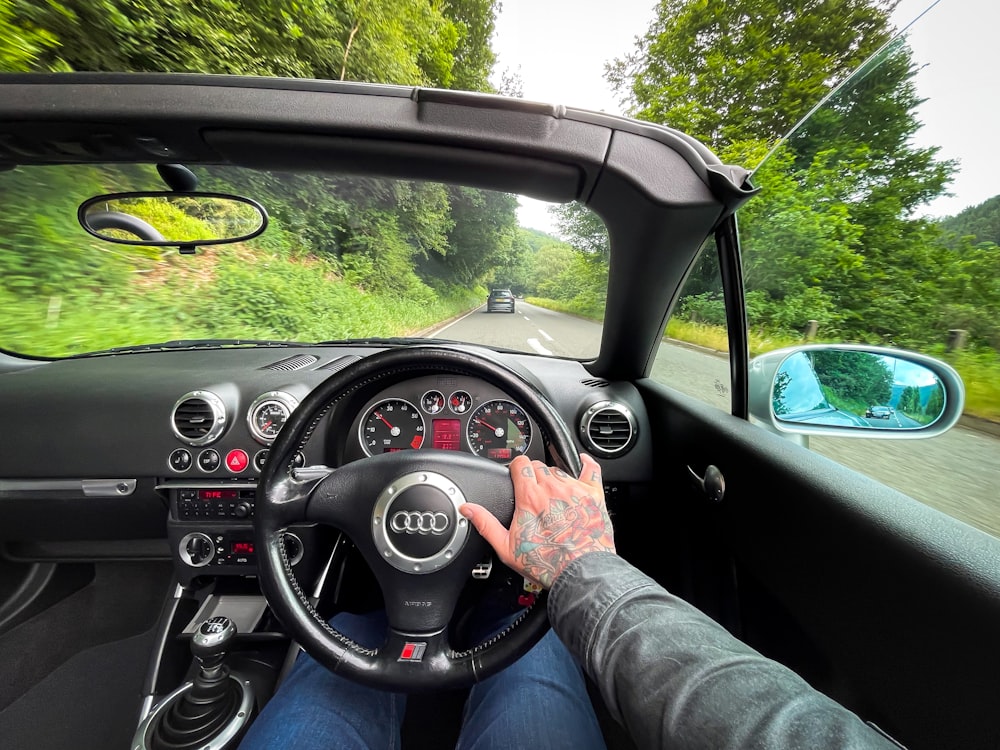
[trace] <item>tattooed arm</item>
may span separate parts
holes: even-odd
[[[483,507],[468,503],[461,506],[461,511],[474,525],[506,565],[546,588],[550,588],[557,577],[575,559],[589,552],[615,552],[612,525],[606,509],[600,465],[592,458],[582,453],[583,469],[578,479],[538,461],[533,462],[523,456],[516,457],[510,466],[515,495],[515,511],[510,530],[504,528],[494,516]]]

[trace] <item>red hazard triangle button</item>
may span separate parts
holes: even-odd
[[[233,449],[227,453],[226,460],[226,466],[229,471],[233,473],[241,473],[249,466],[249,457],[247,453],[241,449]]]

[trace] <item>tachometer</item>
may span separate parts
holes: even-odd
[[[493,400],[483,404],[471,414],[467,430],[468,445],[475,454],[499,462],[505,463],[526,452],[531,440],[531,428],[527,416],[519,406],[509,401],[501,400]]]
[[[411,403],[402,399],[387,399],[376,404],[368,410],[359,428],[359,436],[361,444],[366,453],[371,456],[378,454],[420,448],[423,442],[425,424],[419,410]]]

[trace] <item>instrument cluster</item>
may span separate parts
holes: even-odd
[[[356,431],[359,447],[367,456],[404,450],[431,449],[465,451],[505,465],[521,454],[535,455],[533,443],[534,423],[522,407],[500,390],[476,379],[453,376],[429,376],[402,383],[385,390],[367,402],[357,420]]]

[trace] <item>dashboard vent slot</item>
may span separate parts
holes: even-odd
[[[591,378],[580,381],[584,385],[592,388],[605,387],[609,385],[609,383],[607,380],[599,378]]]
[[[362,358],[356,355],[343,355],[345,356],[338,357],[325,363],[319,367],[315,368],[317,370],[321,370],[333,372],[337,372],[358,361]]]
[[[227,419],[224,405],[219,397],[212,393],[204,391],[195,391],[187,394],[177,401],[173,409],[171,423],[174,434],[181,440],[193,446],[207,445],[217,439],[225,429]]]
[[[260,368],[262,369],[278,371],[295,371],[309,366],[320,360],[314,355],[299,354],[286,358]]]
[[[581,439],[591,449],[602,456],[620,456],[627,452],[633,445],[637,436],[637,426],[634,416],[629,408],[621,404],[609,401],[602,401],[591,406],[584,412],[580,424]]]

